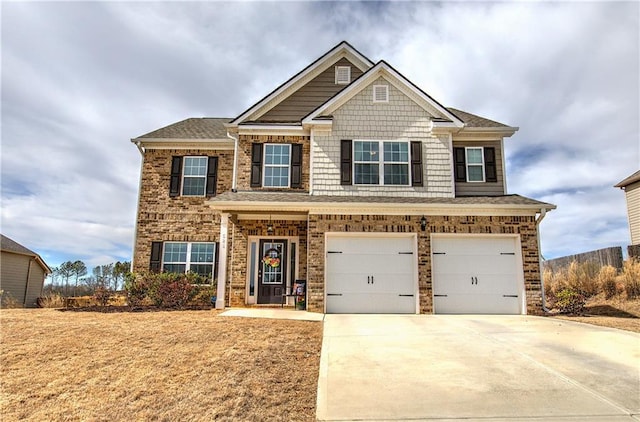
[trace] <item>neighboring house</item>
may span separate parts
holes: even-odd
[[[1,239],[0,246],[1,251],[0,270],[0,288],[6,296],[7,292],[14,299],[26,307],[37,307],[37,299],[41,296],[44,282],[47,275],[51,273],[51,270],[38,254],[23,246],[11,239],[3,235],[0,235]]]
[[[640,170],[626,178],[614,186],[625,191],[627,206],[628,221],[630,230],[631,242],[632,245],[640,245]]]
[[[542,298],[537,224],[554,205],[507,193],[503,139],[512,136],[518,129],[456,109],[444,107],[384,61],[374,63],[346,42],[342,42],[235,118],[191,118],[133,139],[143,157],[133,266],[135,271],[194,271],[211,276],[218,290],[216,307],[279,303],[297,280],[306,280],[306,300],[309,311],[332,313],[542,313]]]

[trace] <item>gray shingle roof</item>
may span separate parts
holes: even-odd
[[[157,138],[180,139],[227,139],[227,131],[224,124],[230,122],[231,118],[189,118],[184,120],[140,136],[139,138]]]
[[[0,234],[0,250],[19,254],[26,255],[36,258],[37,262],[41,265],[45,272],[51,273],[51,270],[38,254],[13,240],[5,236]]]
[[[466,127],[483,127],[487,128],[494,127],[509,127],[509,126],[471,113],[454,108],[448,107],[447,110],[448,110],[462,120],[466,125]]]
[[[399,206],[417,204],[471,206],[475,205],[488,206],[509,206],[554,209],[555,205],[539,201],[518,195],[483,196],[426,198],[420,197],[384,197],[362,196],[335,196],[311,195],[304,193],[264,192],[238,191],[240,192],[225,192],[211,199],[209,203],[224,202],[266,202],[281,203],[346,204],[354,204],[365,203],[369,205],[382,204],[399,204]]]
[[[0,240],[1,238],[0,244],[1,250],[6,251],[18,253],[28,255],[36,256],[37,254],[29,249],[25,247],[11,239],[5,236],[0,234]]]
[[[630,176],[626,178],[614,186],[617,187],[622,188],[627,186],[633,183],[640,181],[640,170],[638,170]]]

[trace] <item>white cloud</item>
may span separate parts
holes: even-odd
[[[509,190],[559,205],[543,222],[543,250],[550,256],[628,242],[623,193],[611,186],[640,167],[639,7],[638,3],[545,3],[319,2],[245,3],[213,2],[191,3],[112,2],[58,3],[11,2],[2,4],[2,232],[33,249],[44,251],[54,260],[83,259],[92,265],[130,258],[138,185],[140,157],[129,139],[191,116],[234,117],[344,38],[374,61],[383,59],[444,104],[520,127],[518,134],[506,141]]]

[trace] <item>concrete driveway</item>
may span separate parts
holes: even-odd
[[[541,317],[519,316],[325,315],[316,413],[319,420],[398,420],[533,421],[638,421],[640,412],[640,334]]]

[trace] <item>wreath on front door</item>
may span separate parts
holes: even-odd
[[[277,249],[273,248],[272,248],[268,250],[267,251],[265,255],[262,259],[262,263],[267,266],[274,268],[275,268],[279,267],[281,262],[280,255],[280,254]]]

